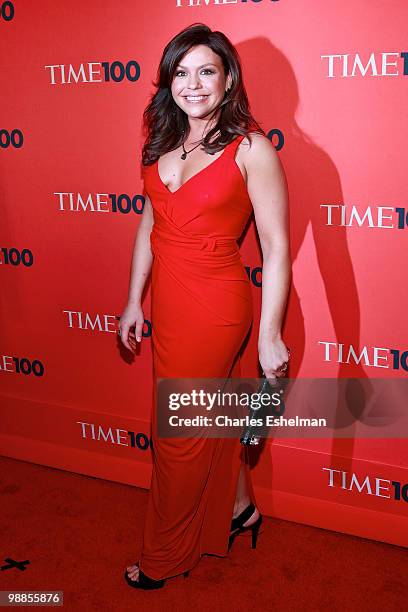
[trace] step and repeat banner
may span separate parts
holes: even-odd
[[[142,341],[135,356],[126,350],[117,338],[117,324],[127,300],[133,244],[144,206],[140,169],[143,112],[151,95],[159,61],[166,43],[183,28],[199,21],[225,33],[238,50],[253,114],[277,150],[288,180],[293,278],[282,337],[291,350],[290,378],[408,378],[408,326],[405,263],[408,231],[405,150],[408,137],[407,108],[408,53],[406,35],[408,5],[402,0],[393,3],[289,0],[141,0],[69,2],[0,1],[1,89],[0,144],[0,259],[1,293],[0,389],[1,410],[0,451],[5,456],[148,488],[151,471],[150,417],[152,404],[152,361],[149,280],[143,299],[145,322]],[[252,475],[258,503],[265,514],[397,544],[408,546],[408,455],[406,438],[362,437],[313,439],[268,439],[260,452],[251,448]],[[256,316],[242,355],[242,377],[258,377],[257,338],[261,303],[262,259],[253,218],[242,241],[241,252],[251,285]]]

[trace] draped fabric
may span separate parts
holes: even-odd
[[[157,378],[223,378],[240,376],[239,351],[252,323],[253,311],[250,283],[244,267],[237,243],[252,211],[252,206],[243,176],[235,160],[236,150],[243,137],[241,136],[226,146],[221,155],[172,193],[160,178],[158,162],[144,169],[144,188],[152,203],[154,220],[151,236],[151,246],[154,257],[152,267],[151,309],[154,383],[152,417],[153,469],[139,566],[149,577],[156,579],[170,577],[192,568],[204,553],[226,556],[228,552],[228,539],[241,461],[241,446],[238,438],[162,438],[157,435]]]

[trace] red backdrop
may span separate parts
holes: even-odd
[[[152,390],[151,363],[150,285],[143,302],[146,321],[141,349],[134,357],[121,347],[116,336],[117,321],[126,304],[132,248],[143,205],[139,168],[142,140],[141,122],[163,48],[170,38],[190,23],[203,22],[224,32],[236,46],[242,59],[245,83],[254,115],[278,150],[289,184],[293,278],[283,336],[292,353],[290,377],[407,377],[407,318],[404,258],[408,228],[405,157],[408,56],[405,50],[408,7],[402,0],[394,2],[392,12],[385,3],[293,0],[167,0],[77,3],[36,1],[0,2],[2,115],[0,127],[1,193],[0,265],[2,290],[0,372],[1,396],[0,450],[4,455],[148,488],[151,468],[149,429]],[[269,440],[252,471],[259,505],[263,513],[407,546],[408,455],[405,439],[346,440]],[[261,292],[261,257],[253,220],[240,249],[252,281],[256,319],[242,360],[244,376],[257,376],[257,338]]]

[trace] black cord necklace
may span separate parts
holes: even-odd
[[[188,151],[186,150],[184,146],[184,142],[182,142],[182,146],[183,152],[181,155],[181,159],[184,160],[186,159],[187,155],[191,152],[196,148],[201,145],[204,140],[205,136],[203,136],[203,137],[198,144]],[[182,130],[183,135],[184,134],[184,130]],[[211,153],[212,156],[215,153]]]
[[[182,145],[183,152],[181,156],[181,159],[184,160],[186,159],[187,155],[188,154],[194,150],[196,148],[202,144],[203,140],[203,138],[198,144],[189,151],[186,151],[185,147],[183,142]]]

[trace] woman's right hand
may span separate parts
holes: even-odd
[[[125,347],[134,352],[136,351],[136,341],[141,343],[144,320],[144,315],[140,302],[129,302],[120,318],[119,323],[120,338]],[[134,332],[129,330],[132,326],[135,326]]]

